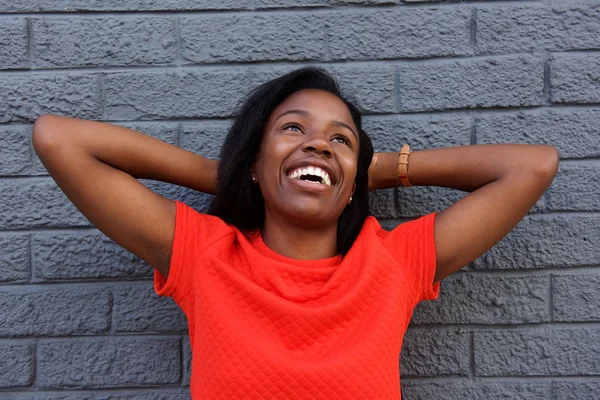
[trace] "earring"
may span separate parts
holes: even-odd
[[[352,201],[352,195],[349,200],[349,204],[348,202],[349,205]]]
[[[253,176],[252,179],[253,182],[257,182],[255,181],[257,180],[255,176]]]

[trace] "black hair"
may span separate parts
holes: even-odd
[[[272,112],[288,97],[296,92],[306,89],[319,89],[333,94],[342,100],[348,108],[359,134],[359,153],[357,167],[356,184],[352,202],[346,206],[338,220],[337,233],[337,252],[344,255],[348,252],[358,235],[369,213],[368,170],[373,154],[372,142],[362,128],[359,109],[343,97],[335,80],[324,70],[312,67],[299,69],[267,82],[254,89],[242,105],[226,137],[221,149],[218,169],[217,192],[209,207],[208,213],[219,218],[243,231],[253,231],[261,228],[265,218],[265,204],[259,186],[251,181],[251,171],[261,144],[264,128]]]

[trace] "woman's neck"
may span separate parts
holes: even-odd
[[[270,249],[279,254],[289,258],[301,260],[313,260],[333,257],[337,255],[337,222],[326,227],[308,228],[288,223],[282,223],[266,217],[264,226],[261,232],[262,238],[264,242]]]

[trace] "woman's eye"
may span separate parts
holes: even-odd
[[[337,141],[339,141],[339,143],[344,143],[342,144],[350,145],[350,142],[346,137],[342,136],[337,136],[332,140]]]
[[[295,130],[301,132],[302,132],[302,130],[300,126],[296,124],[290,124],[285,126],[284,125],[284,130]]]

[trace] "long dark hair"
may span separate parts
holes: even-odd
[[[264,128],[272,112],[288,97],[294,93],[306,89],[320,89],[333,94],[344,101],[350,112],[359,135],[359,154],[357,167],[356,184],[352,202],[345,208],[338,220],[337,233],[337,250],[339,254],[346,254],[349,250],[357,237],[369,212],[368,171],[373,154],[372,142],[362,128],[360,112],[357,107],[343,97],[336,82],[326,71],[312,67],[307,67],[292,72],[267,82],[253,90],[242,106],[227,135],[221,150],[218,170],[217,193],[210,205],[208,212],[243,231],[253,231],[261,228],[265,218],[265,204],[259,186],[251,181],[251,170],[260,147]]]

